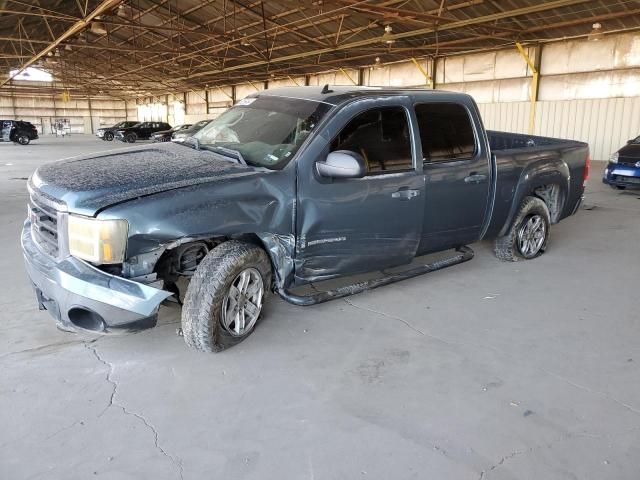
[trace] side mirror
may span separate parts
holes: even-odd
[[[362,156],[355,152],[344,150],[337,150],[329,154],[325,161],[320,161],[316,162],[316,167],[319,175],[324,177],[335,178],[361,178],[365,176],[366,172],[366,165]]]

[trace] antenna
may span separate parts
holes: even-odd
[[[325,84],[321,92],[321,94],[324,94],[333,93],[333,90],[329,89],[329,84]]]

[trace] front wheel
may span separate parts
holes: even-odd
[[[520,259],[532,259],[542,254],[545,250],[549,236],[550,224],[550,215],[547,205],[540,198],[528,196],[523,201],[507,234],[496,239],[495,246],[495,254],[499,259],[507,261],[516,261]]]
[[[128,143],[135,143],[137,136],[136,138],[136,134],[132,133],[128,133],[125,138]]]
[[[223,243],[212,250],[201,262],[191,280],[186,293],[182,310],[182,329],[185,342],[198,350],[208,352],[217,352],[239,343],[252,333],[261,314],[265,297],[271,284],[271,266],[268,256],[261,247],[234,240]]]
[[[112,141],[114,138],[114,134],[110,132],[106,132],[105,134],[104,132],[103,140],[108,141]]]

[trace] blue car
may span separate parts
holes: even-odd
[[[634,139],[628,141],[626,145],[612,155],[607,166],[604,171],[603,176],[603,183],[610,185],[612,188],[623,189],[630,187],[635,187],[640,188],[640,135]]]

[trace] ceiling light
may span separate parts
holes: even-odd
[[[602,30],[602,25],[599,23],[594,23],[592,26],[592,30],[588,36],[588,40],[593,41],[597,41],[601,40],[604,36],[604,34]]]
[[[394,44],[396,40],[393,37],[393,30],[391,25],[386,25],[384,29],[384,33],[382,36],[382,42],[387,44],[388,45]]]
[[[89,30],[93,33],[100,35],[106,34],[107,32],[106,27],[104,23],[97,21],[93,21],[95,22],[91,22],[90,28]]]
[[[246,34],[243,34],[241,38],[240,43],[243,46],[251,46],[251,44],[249,40],[247,38]]]

